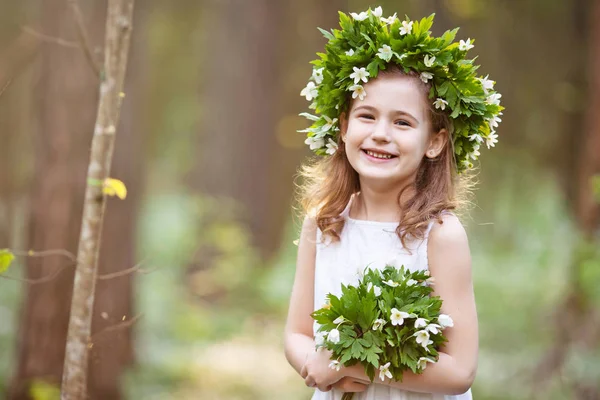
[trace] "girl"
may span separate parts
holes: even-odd
[[[495,127],[500,113],[499,94],[492,92],[493,81],[475,77],[473,64],[461,63],[472,42],[451,43],[453,38],[434,39],[428,31],[434,16],[416,23],[398,20],[395,16],[383,19],[380,7],[348,18],[340,12],[342,30],[325,35],[330,39],[324,55],[315,64],[312,80],[302,94],[315,102],[311,105],[321,116],[304,114],[315,123],[308,130],[307,142],[316,153],[328,156],[304,170],[303,204],[307,215],[303,224],[298,250],[297,267],[285,332],[285,351],[287,359],[309,386],[316,388],[313,399],[340,399],[344,392],[359,392],[354,399],[472,399],[470,389],[476,374],[478,346],[477,317],[471,275],[471,262],[467,237],[463,227],[451,210],[458,208],[464,173],[478,154],[480,143],[495,145]],[[369,264],[383,266],[390,262],[399,267],[403,265],[412,271],[427,269],[435,280],[435,294],[443,300],[442,313],[452,316],[455,325],[445,331],[448,342],[440,351],[440,359],[421,374],[405,373],[402,383],[389,380],[370,382],[361,365],[330,369],[330,351],[315,351],[314,333],[316,329],[310,314],[324,304],[328,293],[339,295],[341,284],[356,282],[358,272]],[[453,82],[452,95],[444,84]],[[370,67],[374,59],[377,69]]]

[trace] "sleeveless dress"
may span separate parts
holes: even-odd
[[[321,231],[317,229],[316,256],[314,286],[314,310],[324,306],[327,293],[332,293],[339,297],[341,293],[341,284],[357,283],[360,272],[370,263],[383,267],[384,263],[392,261],[395,266],[399,267],[403,265],[411,271],[428,269],[427,247],[428,235],[435,221],[429,222],[424,239],[407,243],[408,248],[403,247],[401,242],[395,232],[398,222],[381,222],[353,219],[349,217],[350,202],[341,215],[346,221],[338,242],[332,242],[322,235]],[[377,373],[374,382],[369,385],[366,391],[354,394],[353,400],[472,400],[471,389],[460,395],[446,395],[411,392],[376,383],[378,378]],[[328,392],[321,392],[317,388],[311,400],[341,400],[343,392],[334,389]],[[315,322],[314,329],[315,334],[318,327]]]

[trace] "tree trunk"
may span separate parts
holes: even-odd
[[[77,400],[87,398],[88,349],[93,345],[91,338],[91,327],[101,234],[106,204],[106,196],[103,192],[103,182],[109,176],[114,149],[114,145],[119,118],[119,113],[122,100],[121,94],[124,82],[132,23],[133,7],[133,0],[109,0],[107,10],[104,55],[104,63],[96,123],[93,138],[87,177],[88,181],[85,193],[83,216],[77,256],[77,263],[67,338],[61,393],[61,400]]]
[[[82,208],[89,140],[94,121],[94,106],[97,100],[97,82],[78,49],[60,46],[54,43],[46,42],[40,45],[39,75],[35,89],[34,104],[37,125],[33,142],[35,146],[35,163],[28,224],[28,247],[35,250],[62,249],[75,253],[77,246]],[[58,273],[53,280],[39,284],[25,286],[17,346],[17,366],[8,393],[8,399],[30,399],[28,385],[34,380],[39,379],[58,386],[61,379],[74,267],[68,259],[54,256],[41,258],[28,258],[25,277],[32,280]],[[64,1],[49,0],[42,3],[40,30],[50,37],[75,38],[72,12]]]

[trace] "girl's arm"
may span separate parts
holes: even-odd
[[[330,390],[330,385],[343,378],[341,372],[328,368],[329,362],[314,363],[315,347],[313,332],[313,320],[310,315],[314,308],[314,275],[316,252],[316,238],[317,228],[314,220],[306,218],[303,225],[298,247],[298,253],[296,271],[290,302],[284,337],[285,354],[288,361],[296,371],[304,377],[308,374],[312,377],[306,383],[311,386],[316,386],[322,391]]]
[[[471,387],[476,374],[478,351],[478,323],[472,281],[470,252],[466,232],[456,216],[446,215],[442,218],[443,224],[435,224],[430,234],[428,248],[429,270],[435,281],[433,296],[440,296],[443,301],[442,313],[450,315],[454,322],[454,327],[444,329],[444,334],[449,340],[441,350],[439,360],[436,364],[428,363],[423,373],[419,375],[405,371],[402,383],[386,379],[383,383],[376,372],[375,382],[411,391],[450,394],[462,394]],[[360,379],[366,378],[362,365],[355,366],[341,369],[344,375]]]

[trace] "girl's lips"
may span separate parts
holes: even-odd
[[[375,163],[387,163],[392,161],[396,159],[397,157],[398,156],[394,156],[390,158],[380,158],[369,155],[366,150],[362,150],[361,152],[363,156],[367,158],[368,161]]]

